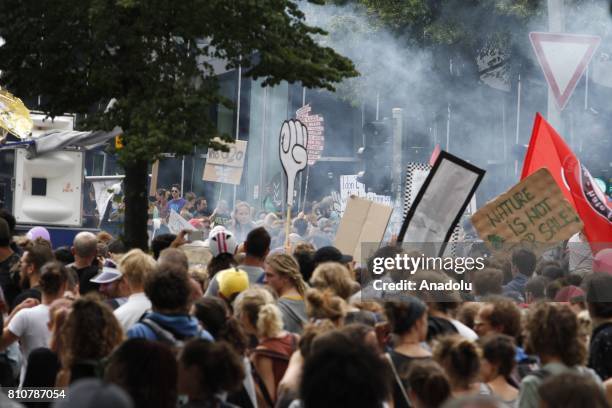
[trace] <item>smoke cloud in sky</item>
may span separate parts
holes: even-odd
[[[528,39],[528,31],[548,31],[547,11],[541,9],[526,25],[506,34],[514,39],[515,46],[503,52],[494,46],[481,52],[482,60],[467,60],[449,47],[426,49],[408,45],[415,43],[409,38],[399,38],[384,29],[384,25],[363,8],[354,5],[336,6],[332,5],[318,6],[302,2],[307,23],[326,29],[330,34],[319,41],[353,60],[361,76],[343,82],[337,89],[337,95],[356,105],[375,105],[377,93],[380,97],[381,117],[391,117],[391,107],[404,108],[404,143],[410,146],[420,146],[429,151],[436,142],[451,152],[487,170],[480,198],[487,200],[504,191],[518,180],[513,162],[518,159],[519,172],[525,150],[515,147],[517,135],[520,146],[528,143],[535,114],[538,110],[546,116],[547,86]],[[585,103],[585,79],[581,80],[564,114],[563,135],[583,161],[597,167],[596,161],[611,161],[611,155],[603,158],[599,149],[588,149],[589,145],[600,145],[602,140],[607,141],[608,152],[612,151],[608,120],[612,115],[603,112],[612,93],[612,80],[609,88],[596,83],[592,74]],[[612,55],[612,22],[607,1],[565,1],[566,32],[601,35],[602,44],[591,65],[591,72],[596,64],[612,77],[612,61],[603,69],[598,62],[606,55]],[[456,13],[476,24],[483,19],[482,10],[467,10],[462,2],[456,2],[455,8],[445,5],[444,13]],[[501,66],[487,76],[481,75],[487,62]],[[518,73],[521,73],[521,94],[519,116],[517,117],[518,93]],[[607,163],[598,170],[590,170],[595,173],[605,171]],[[446,70],[449,75],[435,75]]]

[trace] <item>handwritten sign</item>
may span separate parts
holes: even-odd
[[[378,195],[374,193],[366,193],[365,186],[364,184],[357,181],[358,175],[340,175],[340,195],[339,200],[340,212],[344,213],[348,200],[352,196],[363,198],[379,204],[393,207],[390,195],[388,196]]]
[[[172,234],[178,234],[182,230],[195,231],[196,229],[187,221],[182,217],[175,211],[171,210],[168,222],[168,228]]]
[[[321,156],[322,152],[324,149],[324,120],[323,116],[311,114],[311,106],[307,104],[296,111],[296,118],[304,124],[308,131],[308,142],[307,146],[308,158],[308,165],[313,165]]]
[[[208,152],[208,156],[204,170],[203,176],[203,180],[230,184],[236,185],[240,184],[246,155],[247,141],[240,140],[236,140],[235,143],[223,143],[228,146],[229,151],[225,152],[209,148]]]
[[[493,249],[500,249],[505,243],[530,243],[555,244],[567,239],[582,229],[583,225],[580,219],[546,168],[542,168],[517,184],[511,189],[483,207],[472,216],[471,220],[480,237]]]

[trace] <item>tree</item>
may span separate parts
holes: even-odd
[[[319,45],[313,38],[327,34],[322,30],[307,24],[295,1],[285,0],[237,1],[217,0],[60,0],[53,1],[27,0],[0,0],[0,13],[4,21],[0,28],[0,34],[7,42],[0,49],[0,84],[24,99],[41,97],[39,109],[53,116],[67,112],[87,114],[83,126],[109,129],[118,124],[123,130],[123,148],[116,153],[126,173],[124,184],[126,208],[124,238],[129,247],[146,248],[147,195],[146,190],[148,163],[159,157],[162,152],[189,153],[195,144],[216,146],[212,139],[217,133],[209,113],[217,103],[228,104],[218,93],[213,69],[209,62],[212,57],[227,60],[228,68],[242,67],[246,76],[264,79],[263,85],[273,85],[285,80],[291,82],[300,81],[307,87],[333,90],[334,84],[357,74],[351,61],[339,55],[330,48]],[[309,0],[321,5],[324,0]],[[108,107],[112,98],[117,101]]]

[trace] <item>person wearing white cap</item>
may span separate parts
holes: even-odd
[[[105,298],[105,303],[109,305],[114,310],[120,306],[127,302],[127,297],[129,294],[129,289],[127,283],[122,274],[116,266],[114,262],[110,260],[106,260],[102,270],[89,281],[99,285],[99,291]]]

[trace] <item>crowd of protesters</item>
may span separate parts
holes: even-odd
[[[368,295],[369,268],[331,245],[340,216],[329,199],[320,202],[294,217],[286,240],[283,218],[275,212],[257,214],[247,203],[237,202],[232,211],[224,201],[210,212],[206,200],[189,193],[182,197],[178,185],[169,190],[158,190],[153,218],[163,218],[148,251],[126,248],[119,238],[106,233],[79,232],[70,247],[54,247],[48,232],[37,226],[21,237],[15,235],[15,220],[10,213],[0,210],[0,280],[3,328],[0,344],[0,384],[4,387],[67,387],[66,397],[54,403],[57,407],[189,407],[501,407],[609,407],[612,402],[612,269],[576,270],[563,250],[545,258],[526,248],[515,249],[507,258],[497,255],[486,258],[486,269],[473,273],[471,292],[421,290],[393,294],[377,299]],[[175,211],[201,232],[192,243],[184,230],[174,235],[163,229],[170,211]],[[442,282],[459,276],[451,271],[417,271],[411,278]],[[403,253],[401,246],[382,244],[374,256],[392,256]],[[0,407],[20,406],[0,393]],[[47,402],[24,402],[25,406],[52,406]],[[386,271],[390,277],[403,271]]]

